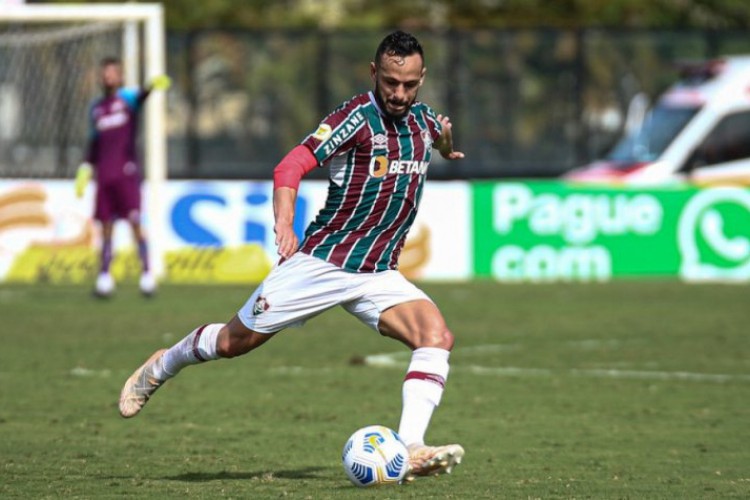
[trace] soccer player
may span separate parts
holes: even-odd
[[[238,312],[227,324],[206,324],[195,329],[173,347],[156,351],[124,384],[118,406],[122,417],[134,417],[163,383],[188,365],[243,355],[259,347],[284,328],[295,326],[338,304],[380,334],[399,340],[413,351],[402,389],[403,408],[398,432],[410,451],[410,478],[449,473],[465,454],[458,444],[439,446],[425,446],[424,437],[434,409],[440,402],[449,369],[449,355],[455,340],[438,308],[429,297],[397,271],[398,258],[417,210],[433,148],[449,161],[465,157],[453,148],[451,120],[446,116],[436,115],[430,107],[416,100],[426,72],[422,47],[414,36],[397,30],[382,41],[369,68],[375,90],[354,97],[329,114],[313,133],[284,157],[275,169],[273,198],[276,241],[281,260]],[[301,178],[315,167],[328,167],[330,180],[328,196],[324,207],[309,226],[300,245],[292,227],[296,197]]]
[[[77,197],[83,196],[88,181],[94,176],[97,184],[95,203],[94,218],[101,223],[102,237],[100,268],[95,287],[95,294],[106,298],[114,292],[115,284],[110,272],[110,265],[113,257],[112,238],[114,224],[117,219],[125,219],[130,223],[142,266],[142,272],[139,284],[142,294],[149,296],[156,291],[156,282],[149,269],[147,242],[141,227],[141,188],[142,174],[137,157],[136,144],[138,119],[143,103],[153,90],[167,90],[171,80],[165,75],[154,78],[149,86],[143,89],[123,89],[123,74],[121,61],[116,58],[105,58],[100,65],[100,79],[103,95],[92,103],[89,111],[90,135],[85,161],[78,167],[75,184]]]

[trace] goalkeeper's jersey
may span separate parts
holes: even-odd
[[[142,104],[148,93],[139,89],[122,88],[112,95],[99,98],[91,106],[89,114],[90,128],[89,148],[86,157],[87,161],[95,167],[97,181],[100,185],[119,181],[127,178],[140,177],[140,170],[137,158],[137,140],[138,117]]]
[[[439,137],[442,128],[431,108],[424,103],[415,102],[407,116],[397,120],[388,118],[379,108],[372,92],[356,96],[343,104],[321,122],[316,132],[308,136],[302,143],[311,149],[320,165],[330,169],[327,201],[313,222],[308,226],[300,250],[305,253],[320,258],[351,272],[377,272],[397,268],[399,255],[403,247],[408,232],[416,216],[432,151],[432,144]]]

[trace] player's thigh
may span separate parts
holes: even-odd
[[[98,184],[96,190],[94,205],[94,219],[101,221],[113,221],[117,216],[116,192],[114,186],[111,184]]]
[[[413,348],[419,347],[436,346],[448,348],[452,347],[452,337],[439,310],[429,296],[395,270],[386,272],[359,276],[361,282],[361,294],[354,300],[343,304],[344,308],[364,323],[382,334],[399,340]]]
[[[237,314],[238,318],[248,329],[261,333],[273,333],[288,327],[301,326],[309,319],[347,300],[345,294],[347,273],[336,266],[311,256],[299,252],[288,260],[274,268],[250,297]]]
[[[141,216],[141,185],[140,181],[136,176],[123,178],[123,181],[117,183],[116,192],[116,197],[117,211],[119,216],[128,220],[133,224],[139,224]]]

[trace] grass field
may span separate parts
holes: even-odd
[[[447,390],[428,434],[428,442],[461,442],[468,455],[454,474],[390,488],[359,490],[349,484],[340,466],[340,451],[351,431],[376,422],[396,428],[400,411],[400,387],[409,353],[402,346],[369,331],[339,309],[322,315],[301,329],[289,330],[247,357],[190,367],[165,385],[137,418],[125,421],[117,415],[116,402],[123,381],[157,347],[171,345],[200,323],[226,321],[251,291],[241,287],[165,287],[154,301],[141,299],[134,287],[124,287],[112,301],[95,301],[84,288],[4,286],[0,290],[0,498],[400,498],[635,498],[750,498],[750,298],[747,287],[622,282],[604,285],[505,286],[487,282],[461,285],[423,285],[441,307],[457,338]]]

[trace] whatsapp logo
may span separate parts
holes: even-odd
[[[678,243],[682,260],[680,270],[680,274],[683,279],[691,281],[750,281],[750,191],[744,189],[728,187],[709,189],[700,192],[690,200],[684,209],[680,218],[678,228]]]

